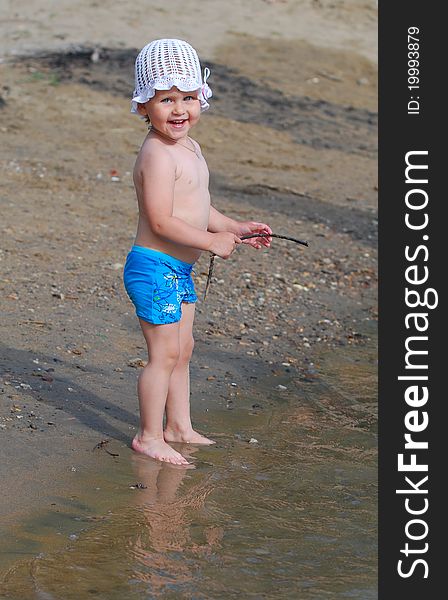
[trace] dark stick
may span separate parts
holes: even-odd
[[[283,239],[297,243],[308,247],[309,245],[307,241],[303,241],[292,237],[276,234],[260,233],[251,234],[242,236],[239,239],[243,240],[260,237],[274,237],[279,239]],[[210,259],[209,268],[204,294],[203,301],[205,301],[207,293],[211,280],[213,274],[215,254],[211,253]]]
[[[260,233],[256,234],[252,234],[239,237],[242,240],[259,237],[273,237],[290,241],[303,245],[308,247],[309,245],[307,241],[303,241],[292,237],[276,234]]]
[[[208,273],[205,290],[204,293],[203,301],[205,301],[207,293],[211,280],[213,274],[214,266],[215,254],[211,253]]]

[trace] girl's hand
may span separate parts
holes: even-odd
[[[238,236],[233,233],[227,232],[221,232],[217,233],[213,233],[213,238],[211,243],[208,249],[211,252],[224,259],[229,258],[236,246],[238,244],[242,243]]]
[[[240,237],[256,233],[272,234],[272,230],[267,224],[250,221],[245,221],[243,222],[237,222],[237,226],[235,231],[236,235]],[[241,241],[244,243],[250,245],[258,250],[263,246],[269,248],[272,240],[272,237],[256,237]]]

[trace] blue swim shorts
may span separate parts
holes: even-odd
[[[194,264],[187,263],[164,253],[146,247],[134,245],[127,256],[123,276],[125,289],[136,310],[137,316],[143,320],[155,324],[162,324],[178,322],[181,318],[182,312],[181,306],[183,302],[190,303],[195,303],[197,299],[191,274]]]

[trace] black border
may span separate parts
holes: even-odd
[[[443,574],[445,521],[441,505],[446,503],[443,488],[448,435],[444,416],[447,400],[441,376],[448,367],[445,363],[444,336],[447,327],[444,317],[443,278],[447,252],[442,242],[448,235],[444,222],[446,192],[443,187],[445,150],[442,146],[446,130],[446,103],[442,89],[446,78],[446,36],[441,3],[408,1],[399,3],[383,0],[379,7],[379,252],[379,500],[379,596],[381,600],[400,598],[427,600],[445,596]],[[428,525],[428,552],[421,555],[428,563],[428,578],[423,578],[423,565],[416,567],[411,577],[403,578],[397,573],[397,562],[405,556],[399,553],[406,541],[405,525],[411,517],[404,508],[404,496],[396,493],[396,489],[403,489],[404,473],[398,473],[397,455],[403,452],[405,427],[404,418],[409,409],[404,400],[404,391],[408,383],[397,380],[398,375],[404,375],[404,341],[409,334],[403,321],[407,312],[405,301],[405,271],[409,263],[404,256],[405,245],[418,246],[423,233],[408,231],[404,222],[406,191],[410,188],[405,182],[405,154],[413,150],[428,150],[428,185],[424,187],[429,192],[427,240],[429,255],[426,265],[429,269],[428,287],[436,288],[439,298],[438,307],[428,311],[428,377],[429,399],[425,408],[429,416],[429,426],[419,437],[429,441],[429,450],[419,452],[418,461],[428,460],[429,470],[414,477],[429,475],[427,484],[429,508],[424,517]],[[411,93],[408,89],[408,62],[407,33],[411,25],[420,29],[420,64],[419,115],[408,115],[407,106]]]

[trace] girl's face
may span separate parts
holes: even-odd
[[[198,96],[199,90],[188,92],[183,92],[174,86],[169,90],[156,90],[154,97],[144,104],[138,104],[138,111],[140,115],[149,117],[152,126],[156,129],[174,140],[186,138],[190,129],[197,123],[200,117],[200,102]]]

